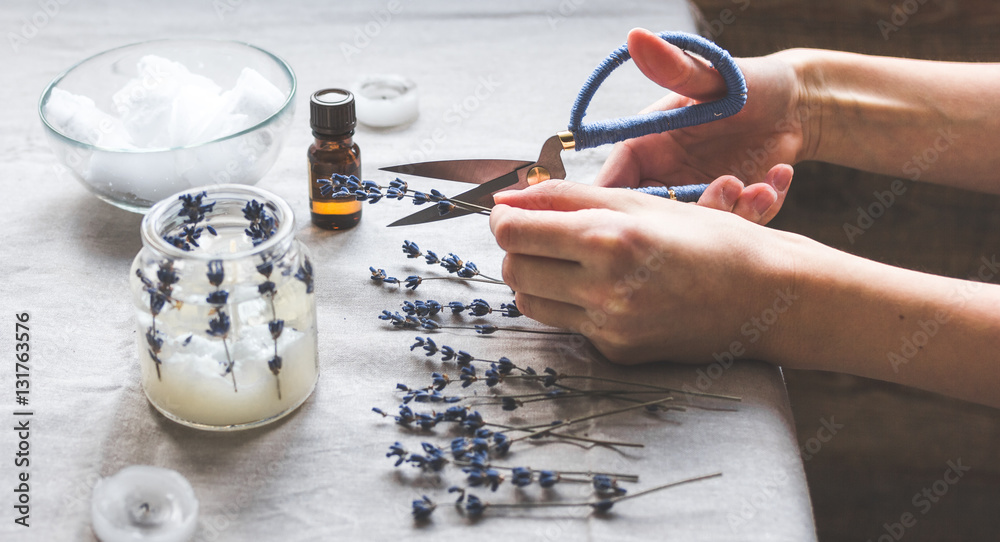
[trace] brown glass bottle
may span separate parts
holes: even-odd
[[[340,230],[352,228],[359,223],[362,212],[362,203],[353,197],[341,198],[326,197],[321,194],[319,180],[328,179],[334,174],[353,175],[361,179],[361,159],[360,148],[353,140],[356,118],[353,93],[339,89],[324,89],[312,94],[310,106],[310,122],[315,142],[308,148],[309,181],[311,220],[316,226],[327,229]]]

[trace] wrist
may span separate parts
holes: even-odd
[[[804,306],[804,301],[809,301],[813,294],[803,296],[804,292],[811,292],[815,289],[814,282],[822,269],[819,263],[826,259],[825,252],[834,250],[801,235],[775,230],[766,230],[777,237],[762,245],[768,247],[766,258],[769,262],[760,278],[752,282],[762,286],[745,324],[741,327],[741,333],[748,341],[748,358],[759,359],[795,368],[804,368],[797,355],[800,350],[799,343],[809,312]]]
[[[793,74],[792,103],[788,109],[791,123],[799,126],[801,132],[800,147],[796,155],[796,163],[809,160],[823,160],[820,156],[824,118],[829,116],[829,112],[834,104],[825,84],[822,66],[824,51],[813,49],[798,48],[779,51],[769,56],[784,66]]]

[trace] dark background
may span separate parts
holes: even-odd
[[[820,541],[889,539],[885,525],[901,540],[998,540],[1000,529],[1000,411],[896,385],[846,375],[785,370],[800,446],[816,436],[824,419],[844,426],[813,454],[803,454]],[[736,56],[762,55],[792,47],[813,47],[882,55],[953,61],[1000,61],[1000,3],[992,0],[840,0],[692,0],[701,31]],[[983,257],[1000,256],[1000,198],[906,180],[908,176],[900,172],[908,190],[852,245],[844,231],[844,223],[857,224],[859,206],[866,207],[875,201],[873,191],[886,191],[895,178],[819,163],[799,163],[787,201],[772,226],[808,236],[830,246],[888,264],[952,277],[967,278],[978,271]],[[951,460],[972,468],[930,508],[914,506],[914,496],[941,480]],[[909,511],[917,523],[900,531],[901,516]],[[1000,134],[983,134],[999,142]],[[995,359],[997,352],[981,353]]]

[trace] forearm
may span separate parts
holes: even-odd
[[[1000,126],[1000,64],[940,62],[882,57],[820,50],[798,49],[777,53],[777,57],[792,65],[800,81],[799,108],[808,115],[801,158],[818,160],[912,180],[930,181],[973,190],[1000,193],[1000,154],[995,152],[994,143]]]
[[[792,243],[798,247],[793,281],[798,298],[773,345],[772,361],[791,367],[842,372],[904,384],[994,406],[1000,408],[1000,311],[1000,286],[935,276],[888,266],[839,252],[799,238]],[[985,257],[978,279],[995,280],[1000,277],[997,257]]]

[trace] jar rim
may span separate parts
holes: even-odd
[[[176,193],[156,203],[143,218],[140,228],[142,240],[145,246],[168,257],[176,259],[192,259],[205,261],[242,259],[270,251],[290,240],[294,231],[294,214],[288,203],[282,198],[271,192],[254,186],[230,183],[203,186],[187,189]],[[274,205],[276,230],[267,240],[251,248],[237,252],[211,253],[196,251],[185,251],[164,240],[161,229],[165,220],[169,220],[183,206],[180,197],[187,194],[195,196],[205,191],[207,200],[217,202],[225,199],[248,203],[253,199]]]

